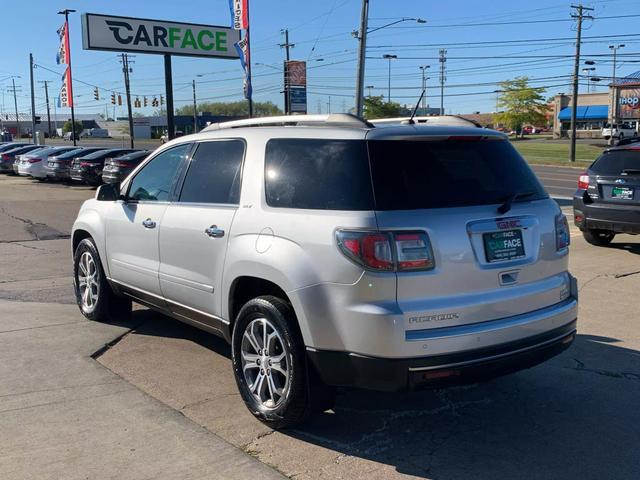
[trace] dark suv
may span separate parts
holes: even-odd
[[[70,177],[72,180],[96,186],[102,184],[102,171],[106,158],[116,158],[129,153],[138,151],[134,149],[126,149],[118,148],[116,149],[106,149],[84,156],[80,159],[74,159],[70,171]]]
[[[640,142],[608,149],[579,177],[578,187],[573,200],[575,224],[580,228],[587,242],[600,247],[609,244],[617,233],[640,234]]]

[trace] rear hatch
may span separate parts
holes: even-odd
[[[513,316],[544,308],[559,302],[569,296],[566,249],[556,250],[556,221],[562,222],[558,205],[550,199],[530,168],[503,136],[460,136],[369,140],[369,149],[378,225],[381,230],[402,231],[427,231],[436,266],[430,271],[397,271],[397,299],[408,329],[433,328],[466,324]],[[403,255],[411,255],[411,243],[399,244],[395,248],[409,248]]]
[[[589,195],[594,202],[603,206],[628,207],[637,207],[640,203],[640,148],[632,148],[606,151],[596,160],[589,170],[590,182]]]

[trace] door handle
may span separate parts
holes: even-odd
[[[156,222],[155,222],[150,218],[148,218],[142,222],[142,224],[145,228],[150,229],[155,228],[156,226]]]
[[[210,237],[215,238],[220,238],[224,236],[225,232],[221,229],[216,226],[217,225],[213,225],[205,229],[205,233]]]

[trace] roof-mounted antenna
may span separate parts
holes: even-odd
[[[426,90],[427,89],[423,89],[421,94],[412,113],[410,119],[405,123],[409,124],[413,124],[415,123],[414,118],[416,114],[423,97],[424,97]]]

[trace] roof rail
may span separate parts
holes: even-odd
[[[213,123],[202,130],[209,131],[232,128],[271,126],[338,126],[368,128],[373,128],[374,125],[352,114],[339,113],[337,114],[295,115],[264,117],[254,118],[217,123]]]

